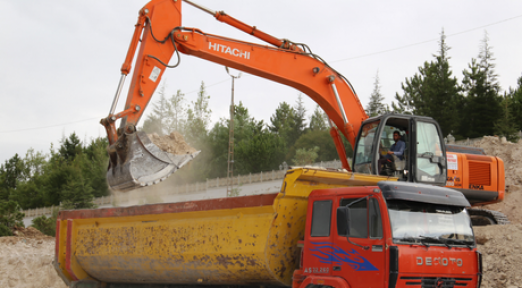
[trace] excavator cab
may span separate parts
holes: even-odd
[[[388,113],[383,115],[365,120],[362,124],[356,140],[352,165],[354,172],[377,175],[396,177],[401,181],[423,183],[434,185],[445,186],[447,170],[446,165],[446,153],[441,130],[437,122],[429,117],[392,113]],[[401,140],[404,144],[395,144],[404,148],[401,153],[388,154],[393,145]],[[399,134],[397,141],[393,134]]]

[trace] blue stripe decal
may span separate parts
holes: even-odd
[[[319,258],[320,263],[342,265],[345,263],[353,269],[357,271],[378,271],[378,269],[365,258],[361,256],[359,252],[354,249],[350,251],[345,251],[333,243],[329,242],[309,242],[314,246],[310,250],[313,256]]]

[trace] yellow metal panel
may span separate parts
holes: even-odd
[[[66,252],[67,230],[67,220],[63,220],[59,222],[60,228],[58,253],[57,258],[59,267],[65,277],[71,281],[73,280],[69,273],[68,272],[65,267],[66,260]]]

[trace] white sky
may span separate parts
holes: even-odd
[[[375,77],[378,70],[382,93],[390,104],[405,78],[412,77],[424,61],[431,61],[438,48],[438,41],[443,27],[448,38],[450,64],[455,76],[462,80],[462,71],[478,53],[486,29],[494,55],[499,82],[504,89],[516,86],[516,79],[522,75],[522,1],[503,0],[427,1],[400,0],[394,1],[296,1],[194,0],[199,4],[218,11],[223,10],[228,14],[246,23],[277,37],[308,44],[314,53],[319,55],[350,80],[365,107],[373,88]],[[147,2],[134,0],[75,1],[67,0],[1,0],[0,7],[3,14],[0,20],[0,81],[2,105],[0,116],[0,164],[17,153],[23,156],[30,147],[48,154],[51,142],[58,146],[61,138],[76,132],[82,140],[105,135],[104,128],[97,122],[107,115],[120,77],[120,71],[134,28],[138,11]],[[231,80],[222,66],[182,54],[181,65],[177,68],[167,70],[163,78],[169,95],[181,88],[188,101],[194,100],[201,81],[206,82],[214,121],[228,116]],[[236,82],[235,91],[236,104],[241,100],[255,118],[267,121],[282,100],[294,105],[299,91],[255,76],[243,74]],[[198,28],[206,32],[258,43],[257,39],[217,21],[211,16],[184,3],[183,26]],[[315,104],[305,97],[308,114],[313,111]],[[127,92],[126,85],[119,107],[120,112]]]

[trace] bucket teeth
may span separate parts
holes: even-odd
[[[143,131],[125,135],[125,139],[120,139],[115,145],[117,148],[110,146],[109,151],[111,162],[107,175],[108,184],[111,189],[118,191],[127,191],[142,187],[156,184],[166,179],[173,173],[196,157],[202,151],[198,151],[191,154],[186,154],[176,155],[163,151],[151,141],[149,137]]]

